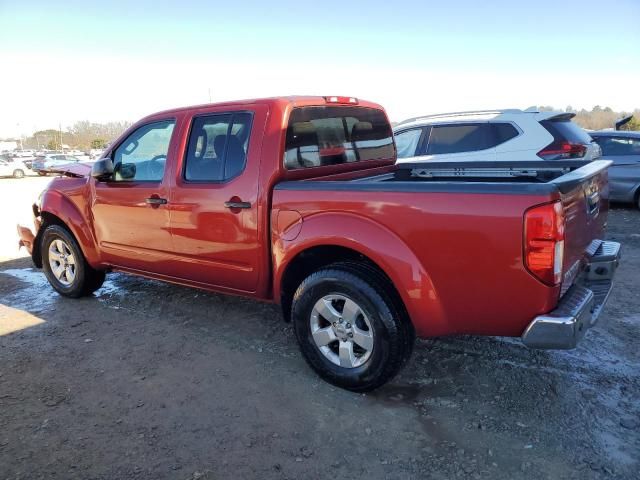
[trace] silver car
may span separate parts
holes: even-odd
[[[596,131],[588,133],[599,144],[602,150],[602,158],[614,162],[609,171],[610,199],[619,202],[632,203],[640,209],[640,132],[634,131]]]
[[[25,164],[21,160],[12,158],[6,155],[0,155],[0,177],[4,177],[23,178],[28,170]]]

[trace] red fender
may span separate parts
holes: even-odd
[[[72,233],[78,242],[87,261],[92,267],[97,268],[100,266],[100,256],[97,247],[96,241],[90,226],[85,219],[90,217],[89,212],[82,213],[76,204],[66,196],[55,190],[46,190],[43,194],[41,201],[41,212],[46,212],[56,216],[62,220]]]
[[[373,221],[351,214],[338,212],[318,213],[304,218],[298,235],[292,240],[286,240],[281,237],[274,238],[274,298],[280,298],[282,277],[289,263],[300,253],[310,248],[320,246],[339,246],[349,248],[367,257],[380,267],[393,282],[403,301],[419,336],[434,336],[450,330],[445,317],[439,297],[430,277],[409,247],[396,235],[385,227]]]

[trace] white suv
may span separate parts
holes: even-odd
[[[411,162],[444,161],[450,162],[463,161],[493,161],[577,159],[593,160],[601,156],[601,149],[586,132],[572,121],[574,113],[540,111],[533,109],[521,110],[510,109],[506,110],[480,111],[433,115],[415,118],[404,121],[394,127],[394,135],[397,148],[398,163]]]

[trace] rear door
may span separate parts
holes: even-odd
[[[178,276],[190,281],[236,291],[256,292],[259,273],[258,268],[262,250],[266,248],[259,237],[258,202],[260,183],[259,172],[262,142],[268,111],[267,105],[252,105],[250,110],[242,107],[221,107],[192,115],[184,131],[182,143],[184,148],[174,176],[175,184],[170,198],[171,227],[175,256],[173,263]]]

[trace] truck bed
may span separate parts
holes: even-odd
[[[495,164],[466,162],[463,169],[459,164],[434,163],[426,165],[396,166],[393,170],[374,175],[363,173],[351,178],[322,177],[309,180],[285,181],[274,186],[273,215],[277,216],[280,210],[296,212],[302,218],[296,243],[304,243],[306,236],[322,236],[322,228],[316,219],[323,217],[344,230],[344,238],[339,245],[370,254],[375,262],[376,252],[397,251],[397,263],[388,268],[403,270],[413,280],[401,293],[420,336],[461,333],[520,336],[533,317],[551,311],[571,285],[582,268],[587,250],[593,241],[603,238],[606,223],[608,190],[606,172],[610,161],[566,162],[535,162],[530,166],[520,162]],[[562,204],[567,221],[562,285],[548,286],[532,276],[523,264],[523,222],[525,212],[534,206],[559,200]],[[587,207],[588,198],[593,198],[597,204]],[[273,248],[287,248],[287,240]],[[366,229],[366,241],[360,238]]]

